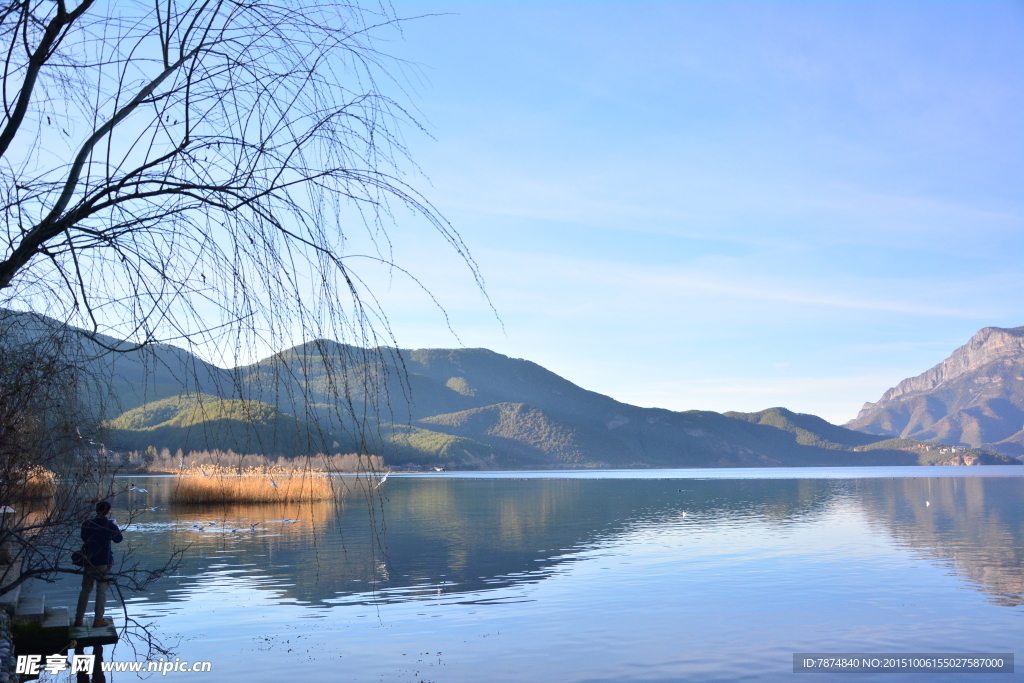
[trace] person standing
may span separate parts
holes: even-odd
[[[78,602],[74,626],[82,626],[93,585],[96,585],[95,610],[93,627],[109,626],[112,622],[104,618],[107,594],[113,562],[111,542],[120,543],[123,539],[123,535],[114,521],[108,518],[111,507],[108,501],[100,501],[96,506],[96,517],[83,523],[81,533],[83,543],[82,554],[84,558],[82,586]]]

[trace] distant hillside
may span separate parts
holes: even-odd
[[[955,350],[949,358],[919,376],[904,380],[884,394],[878,402],[865,404],[858,417],[845,426],[872,434],[903,437],[992,450],[1015,456],[1024,454],[1024,327],[1006,329],[990,327],[981,330],[965,345]]]
[[[357,451],[358,444],[308,423],[265,403],[251,400],[223,399],[209,395],[186,394],[148,403],[105,423],[106,444],[114,449],[143,451],[150,446],[188,452],[194,450],[232,450],[238,453],[256,453],[274,456]],[[426,464],[440,465],[456,460],[485,464],[493,459],[491,449],[473,440],[410,426],[371,422],[366,430],[368,439],[376,445],[375,451],[382,451]]]
[[[103,386],[103,391],[95,391],[96,386],[91,384],[86,399],[95,403],[103,417],[113,418],[128,410],[153,401],[186,393],[204,393],[228,397],[232,395],[237,384],[233,371],[219,368],[180,348],[167,344],[154,344],[138,350],[133,344],[102,334],[92,335],[42,315],[0,309],[0,340],[4,344],[30,343],[39,339],[59,335],[69,361],[84,369],[85,375],[97,379]]]
[[[894,435],[886,433],[870,434],[833,425],[817,417],[774,408],[754,413],[726,413],[639,408],[582,388],[535,363],[482,349],[365,349],[319,339],[280,352],[251,365],[221,370],[180,349],[165,345],[104,355],[93,341],[85,339],[83,347],[97,352],[88,361],[93,372],[111,377],[112,400],[105,403],[111,447],[141,450],[150,445],[173,450],[228,450],[288,455],[315,452],[367,452],[383,456],[389,465],[413,464],[454,468],[497,469],[605,467],[730,467],[924,464],[936,461],[915,444],[865,449]],[[124,346],[124,342],[104,338],[104,346]],[[986,462],[1011,462],[1003,456],[988,456]]]
[[[636,457],[614,439],[609,439],[606,434],[578,424],[556,419],[539,409],[523,403],[499,403],[494,405],[420,419],[417,423],[433,430],[471,438],[505,454],[522,467],[549,467],[555,463],[564,466],[587,464],[626,467],[636,464]]]
[[[149,446],[185,451],[215,449],[232,450],[238,453],[258,453],[270,455],[323,452],[334,440],[332,435],[319,432],[312,426],[263,402],[233,399],[229,400],[203,394],[181,395],[149,403],[128,411],[106,423],[108,446],[129,450],[144,450]]]
[[[799,445],[832,450],[845,450],[869,444],[877,440],[871,436],[834,425],[816,416],[808,414],[797,414],[783,408],[773,408],[754,413],[725,412],[725,416],[757,424],[771,427],[785,433],[776,435],[777,439],[790,440]]]

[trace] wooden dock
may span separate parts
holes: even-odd
[[[39,654],[44,655],[65,653],[70,649],[78,649],[91,646],[99,646],[117,643],[119,639],[115,626],[91,627],[92,619],[87,617],[87,625],[79,627],[71,626],[70,609],[63,606],[45,607],[45,595],[38,596],[21,596],[16,605],[12,617],[12,634],[14,638],[15,650],[18,654]]]
[[[118,637],[115,625],[100,627],[93,627],[89,625],[85,625],[80,627],[70,626],[68,632],[69,640],[74,642],[74,647],[79,648],[90,646],[113,644],[118,643]]]

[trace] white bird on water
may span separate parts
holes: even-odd
[[[385,483],[385,482],[390,474],[390,472],[389,472],[384,475],[384,477],[375,485],[374,490],[378,488]]]
[[[148,507],[147,509],[150,511],[155,511],[159,509],[160,507],[161,506],[157,506],[153,507]]]
[[[149,492],[145,489],[136,487],[135,485],[132,485],[129,490],[131,491],[135,491],[143,493],[147,493]]]

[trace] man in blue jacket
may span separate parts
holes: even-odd
[[[93,627],[110,626],[111,622],[104,618],[107,593],[113,561],[111,542],[119,543],[124,539],[121,532],[114,521],[108,518],[111,506],[106,500],[96,504],[96,517],[86,521],[82,524],[81,536],[84,543],[82,550],[85,560],[82,586],[76,611],[75,626],[83,626],[86,608],[95,582],[96,588],[95,611]]]

